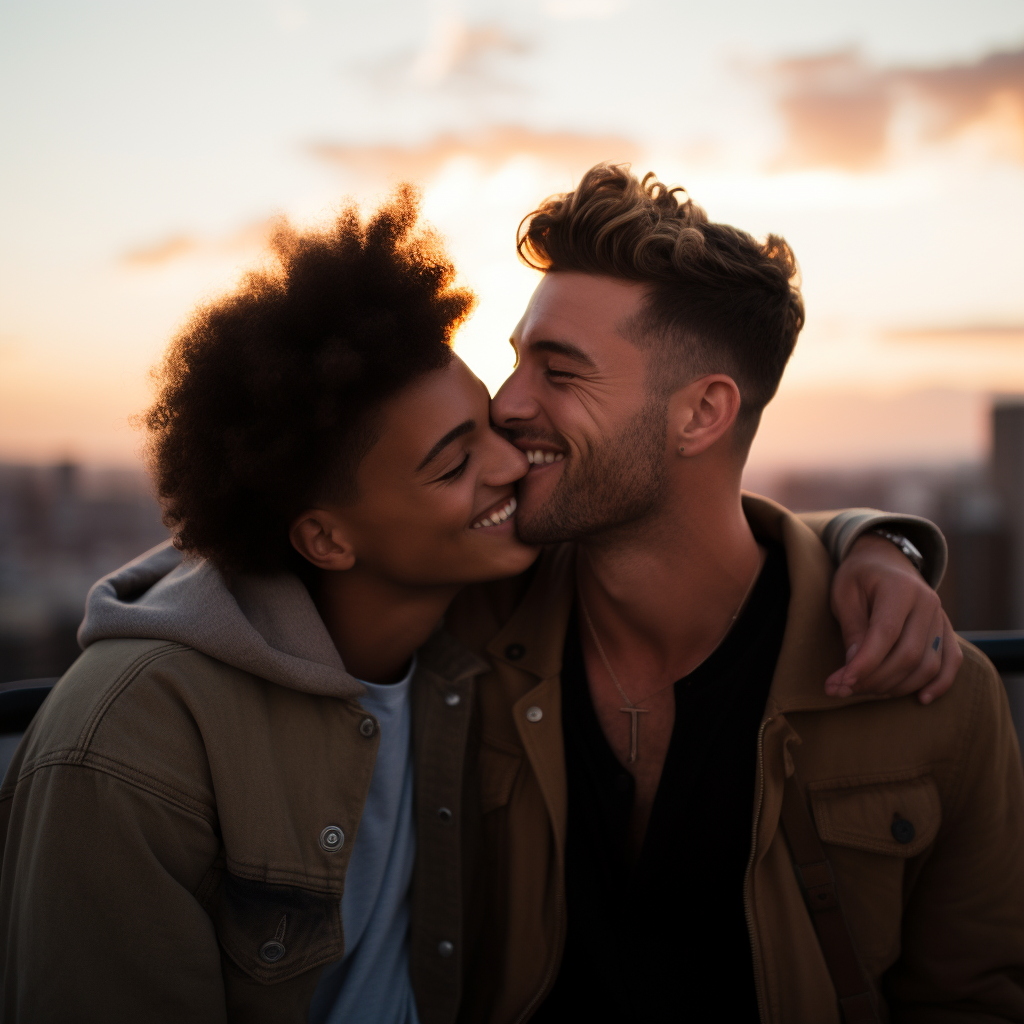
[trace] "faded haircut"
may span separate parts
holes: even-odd
[[[574,271],[643,283],[650,287],[649,297],[637,317],[620,327],[633,343],[652,352],[648,379],[655,394],[664,398],[688,381],[710,373],[725,373],[735,380],[742,398],[737,437],[746,447],[755,434],[762,410],[775,393],[804,321],[804,306],[795,280],[798,265],[785,239],[772,233],[762,242],[732,226],[710,222],[704,210],[693,203],[682,187],[667,187],[651,172],[639,180],[626,165],[599,164],[588,170],[575,190],[548,198],[520,224],[517,246],[520,257],[528,266],[547,272]]]

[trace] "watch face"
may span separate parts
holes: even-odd
[[[893,543],[911,562],[919,572],[923,571],[924,560],[923,556],[916,546],[906,537],[893,531],[879,528],[875,533]]]

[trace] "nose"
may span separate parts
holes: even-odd
[[[481,482],[488,486],[497,487],[505,487],[525,476],[530,467],[525,454],[492,429],[490,436],[485,466],[480,477]]]
[[[539,412],[539,406],[530,389],[528,377],[525,371],[526,367],[521,365],[512,372],[492,400],[490,409],[492,422],[500,428],[509,428],[520,426],[536,417]]]

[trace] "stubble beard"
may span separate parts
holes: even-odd
[[[591,447],[587,455],[568,459],[552,494],[542,506],[533,512],[521,502],[516,514],[517,534],[524,543],[535,545],[581,540],[641,522],[658,506],[665,489],[667,475],[664,460],[666,437],[666,411],[662,402],[650,402],[633,417],[620,434]]]

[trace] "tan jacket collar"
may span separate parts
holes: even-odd
[[[488,663],[440,626],[417,651],[418,664],[423,668],[452,683],[483,674],[490,668]]]
[[[787,557],[791,594],[787,626],[769,697],[769,712],[821,710],[848,705],[870,697],[832,698],[824,695],[824,680],[845,661],[841,632],[830,610],[830,588],[833,570],[828,553],[812,530],[786,509],[768,499],[744,493],[743,509],[755,533],[783,544]],[[563,544],[548,549],[543,553],[534,578],[516,612],[486,647],[490,657],[544,679],[559,675],[565,635],[575,593],[575,544]]]
[[[564,641],[575,593],[575,565],[576,549],[574,544],[561,544],[546,549],[542,554],[533,579],[521,602],[505,626],[486,646],[487,653],[493,658],[544,679],[558,675],[561,669]]]

